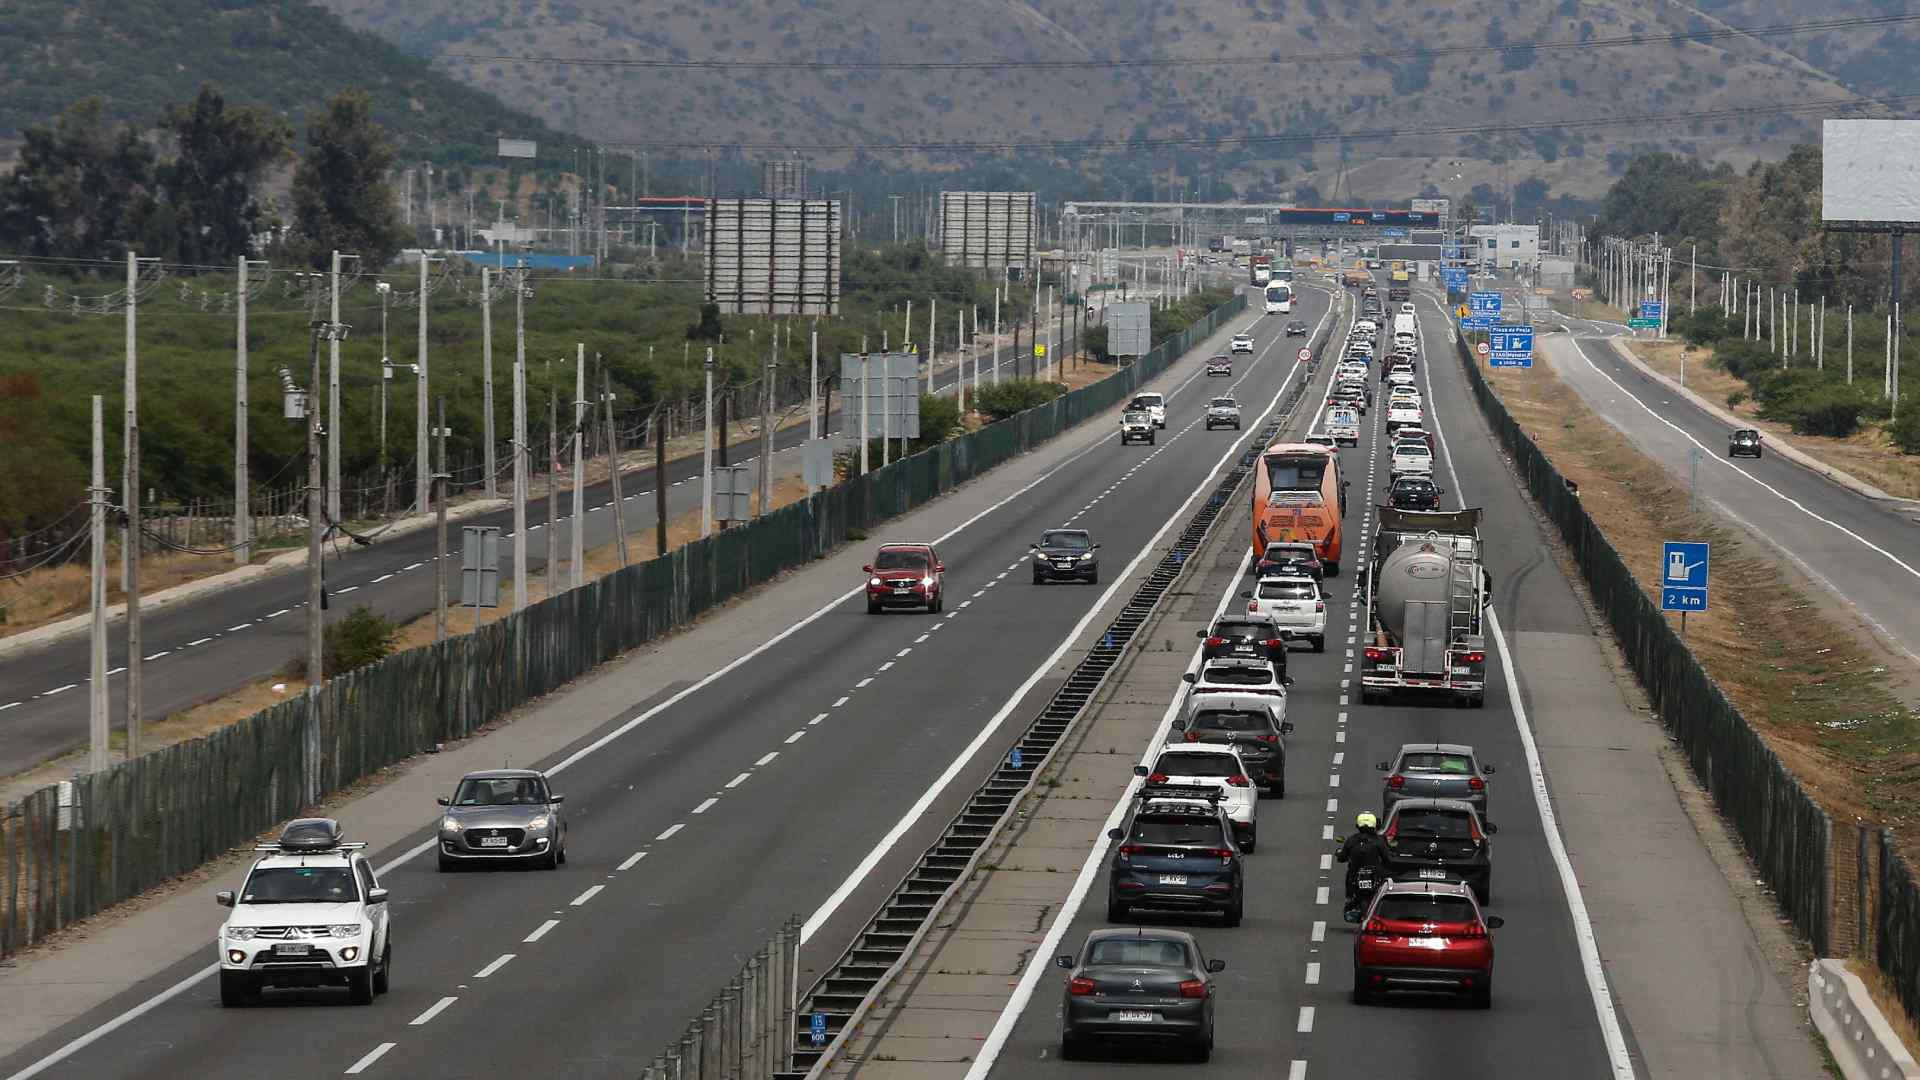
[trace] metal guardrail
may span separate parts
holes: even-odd
[[[652,1060],[640,1074],[642,1080],[740,1080],[766,1076],[775,1071],[794,1017],[794,991],[801,937],[801,920],[792,916],[689,1023],[683,1033]]]

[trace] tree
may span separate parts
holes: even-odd
[[[292,140],[291,126],[257,106],[228,107],[222,94],[204,83],[193,102],[168,110],[161,120],[175,140],[177,156],[159,169],[159,181],[173,212],[175,258],[194,265],[225,264],[252,250],[252,237],[260,231],[264,212],[256,193],[267,170],[287,154]]]
[[[309,115],[307,127],[308,148],[293,176],[292,195],[295,221],[291,246],[293,253],[318,267],[333,250],[358,253],[369,268],[388,263],[406,240],[388,175],[395,157],[384,129],[372,120],[370,99],[363,90],[346,90],[332,98],[324,109]]]
[[[1729,170],[1710,170],[1699,162],[1658,151],[1634,158],[1607,192],[1594,230],[1598,234],[1633,238],[1660,232],[1664,245],[1670,237],[1675,245],[1697,243],[1706,248],[1716,245],[1721,234],[1721,212],[1732,177]]]
[[[76,460],[66,452],[55,433],[51,407],[37,373],[26,371],[0,376],[0,537],[16,535],[53,523],[86,497],[86,478]]]
[[[130,245],[153,250],[148,231],[156,215],[153,193],[154,154],[131,127],[108,123],[101,99],[89,97],[69,106],[51,125],[27,128],[16,169],[0,183],[0,246],[29,255],[96,259],[121,257]]]

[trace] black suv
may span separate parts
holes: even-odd
[[[1219,788],[1147,784],[1140,789],[1123,825],[1109,831],[1109,838],[1118,841],[1110,861],[1108,921],[1128,922],[1135,908],[1147,908],[1220,913],[1228,927],[1240,925],[1245,898],[1242,856],[1234,842],[1231,824],[1219,803]]]
[[[1389,505],[1396,510],[1436,511],[1440,509],[1440,496],[1445,492],[1426,477],[1412,475],[1401,477],[1393,482],[1389,492]]]
[[[1310,543],[1298,542],[1281,542],[1268,545],[1266,550],[1254,564],[1253,574],[1257,577],[1280,576],[1310,576],[1316,581],[1324,581],[1325,567]]]
[[[1239,702],[1218,703],[1207,700],[1224,696],[1210,694],[1197,698],[1188,715],[1174,721],[1172,730],[1188,742],[1230,744],[1237,748],[1250,776],[1262,792],[1275,798],[1284,797],[1286,752],[1284,736],[1292,733],[1294,726],[1290,721],[1278,720],[1272,707],[1263,703],[1258,707],[1235,707]]]
[[[1083,581],[1089,584],[1098,584],[1098,544],[1091,541],[1090,534],[1084,530],[1052,530],[1044,533],[1039,543],[1031,545],[1033,583],[1040,584],[1050,580]]]
[[[1731,433],[1727,457],[1746,456],[1761,458],[1763,454],[1761,433],[1755,429],[1740,429]]]
[[[1285,335],[1289,337],[1298,336],[1306,336],[1309,330],[1308,325],[1302,320],[1297,319],[1289,321],[1286,325],[1285,330]]]
[[[1196,636],[1203,639],[1202,662],[1222,658],[1271,660],[1277,675],[1284,679],[1286,672],[1288,646],[1278,626],[1267,616],[1231,615],[1220,618],[1209,631],[1196,631]]]
[[[1491,865],[1489,836],[1497,831],[1497,825],[1483,821],[1471,804],[1458,799],[1410,798],[1394,803],[1380,832],[1388,846],[1387,866],[1389,875],[1399,880],[1465,880],[1482,905],[1491,904]]]

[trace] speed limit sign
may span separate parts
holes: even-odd
[[[1304,363],[1311,359],[1312,353],[1310,348],[1304,346],[1297,350],[1296,356],[1297,360]]]
[[[1490,347],[1488,343],[1483,341],[1477,344],[1476,349],[1478,355],[1484,358],[1490,355]]]

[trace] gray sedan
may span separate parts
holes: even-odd
[[[529,862],[549,871],[566,861],[567,826],[562,806],[564,796],[552,793],[543,774],[535,770],[501,769],[472,772],[462,779],[453,796],[436,799],[444,809],[438,828],[438,866],[444,872],[464,864],[490,861]]]
[[[1072,1059],[1083,1054],[1091,1041],[1174,1043],[1197,1061],[1209,1061],[1214,1043],[1213,975],[1225,969],[1224,961],[1206,959],[1196,939],[1182,930],[1128,928],[1094,930],[1079,953],[1058,955],[1056,965],[1069,971],[1062,1009],[1061,1058]]]
[[[1409,743],[1402,746],[1392,761],[1380,761],[1375,768],[1388,774],[1383,782],[1382,809],[1389,810],[1399,801],[1411,798],[1456,799],[1470,804],[1483,819],[1487,818],[1489,789],[1485,778],[1495,772],[1494,766],[1480,763],[1472,745],[1437,743]]]

